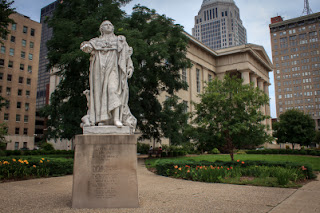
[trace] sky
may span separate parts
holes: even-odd
[[[234,0],[240,11],[240,16],[247,31],[247,42],[263,46],[265,49],[271,61],[272,61],[270,36],[269,27],[271,17],[278,16],[282,16],[285,20],[301,16],[304,8],[304,0]],[[164,14],[169,17],[175,20],[175,23],[184,26],[185,31],[192,35],[192,28],[194,25],[194,17],[198,14],[203,0],[133,0],[123,8],[128,14],[130,14],[134,5],[139,4],[155,10],[160,14]],[[55,0],[16,0],[12,7],[15,7],[17,12],[30,17],[31,19],[39,22],[41,8],[53,2]],[[269,72],[269,76],[271,85],[269,89],[271,115],[272,119],[276,117],[275,97],[273,72]],[[309,0],[309,4],[313,12],[315,13],[320,11],[320,0]]]

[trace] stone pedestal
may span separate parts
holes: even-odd
[[[139,206],[137,175],[137,158],[136,135],[129,135],[76,135],[75,146],[74,172],[73,181],[72,208],[131,208]]]

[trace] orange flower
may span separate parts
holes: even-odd
[[[220,169],[218,166],[217,169]]]
[[[238,163],[240,160],[237,160]]]
[[[42,159],[41,161],[40,159],[40,163],[43,163]]]
[[[16,159],[12,159],[13,162],[16,162]]]
[[[33,165],[34,168],[36,168],[36,165]]]
[[[240,163],[245,164],[245,162],[243,161]]]
[[[223,166],[220,167],[223,168]]]
[[[187,173],[190,173],[190,170],[187,170]]]
[[[179,167],[176,165],[173,167],[176,169]]]
[[[201,169],[202,169],[202,166],[198,167]]]
[[[191,168],[189,167],[191,166],[187,165],[184,167]]]
[[[50,162],[50,160],[47,160],[47,162]]]
[[[181,168],[177,169],[180,171],[181,171]]]
[[[306,169],[303,165],[301,168],[303,170],[307,170],[307,167]]]

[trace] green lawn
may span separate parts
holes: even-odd
[[[320,171],[320,157],[313,156],[293,155],[270,155],[248,154],[236,154],[238,155],[234,155],[234,159],[243,161],[250,160],[260,160],[267,161],[286,162],[290,162],[303,163],[310,164],[312,167],[314,171]],[[200,156],[187,157],[183,157],[173,158],[176,159],[192,159],[196,161],[206,160],[207,161],[211,161],[213,162],[217,160],[226,161],[231,161],[230,155],[198,155]],[[155,164],[158,159],[149,159],[146,161],[146,165],[150,167],[154,167]]]

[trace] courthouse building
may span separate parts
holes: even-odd
[[[283,20],[283,18],[279,16],[271,18],[270,30],[273,62],[275,66],[274,75],[276,101],[277,117],[278,117],[287,110],[292,109],[297,109],[309,114],[315,119],[317,128],[320,126],[320,59],[319,48],[320,12],[287,20]]]
[[[203,0],[201,8],[197,16],[195,16],[195,24],[192,30],[192,35],[204,44],[212,49],[216,50],[224,48],[246,44],[247,42],[246,30],[241,21],[239,9],[233,0]]]
[[[35,120],[36,98],[36,93],[38,73],[41,30],[41,24],[32,20],[29,17],[16,13],[10,16],[15,22],[15,24],[9,24],[8,28],[10,31],[9,35],[1,40],[4,44],[0,44],[1,48],[0,55],[0,95],[7,100],[7,106],[2,108],[0,112],[0,123],[6,122],[8,128],[8,135],[6,139],[11,142],[7,144],[7,149],[9,150],[25,148],[34,149],[34,143]]]

